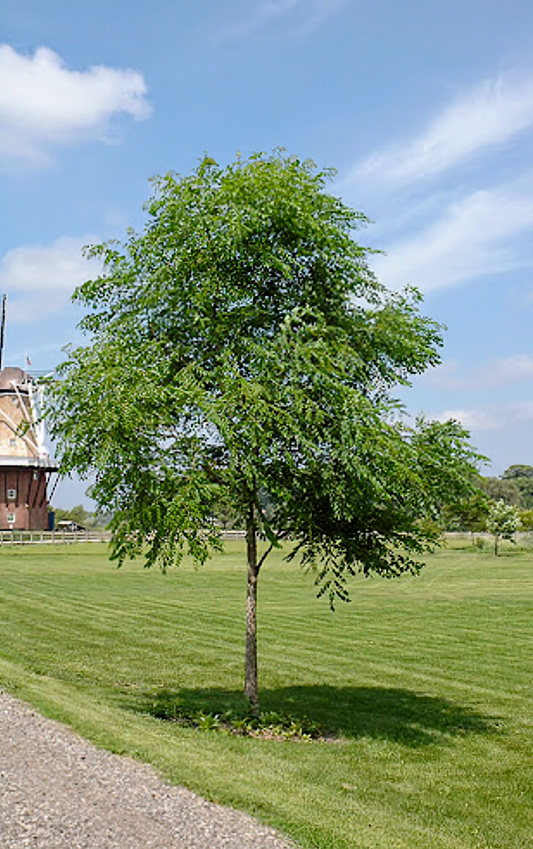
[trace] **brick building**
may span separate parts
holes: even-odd
[[[43,530],[48,528],[47,487],[50,475],[58,469],[45,445],[43,423],[39,421],[41,391],[32,377],[20,368],[6,367],[0,371],[0,530]]]

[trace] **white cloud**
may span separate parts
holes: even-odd
[[[468,410],[455,409],[444,411],[436,417],[439,421],[446,421],[450,419],[458,421],[468,430],[476,431],[481,430],[491,430],[500,429],[501,425],[501,418],[486,410],[481,409]]]
[[[8,45],[0,45],[0,154],[42,162],[47,160],[48,145],[69,143],[84,138],[104,138],[113,115],[126,114],[139,121],[149,116],[150,108],[146,99],[146,86],[142,75],[134,70],[95,66],[83,71],[69,70],[59,56],[48,48],[41,47],[31,56],[18,53]]]
[[[463,387],[466,381],[461,372],[460,365],[455,359],[445,359],[436,366],[430,367],[419,379],[420,382],[437,389],[449,390]]]
[[[447,360],[438,366],[426,372],[422,379],[427,384],[435,388],[447,391],[468,391],[497,389],[516,384],[533,380],[533,354],[523,353],[491,361],[483,367],[469,370],[461,369],[458,362],[453,360]]]
[[[465,428],[472,431],[488,431],[505,430],[533,422],[533,402],[525,401],[508,404],[499,404],[481,408],[467,409],[448,409],[434,417],[440,421],[445,421],[449,419],[454,419],[462,423]]]
[[[285,18],[294,12],[301,11],[305,13],[307,24],[313,26],[317,25],[341,6],[345,4],[348,0],[267,0],[256,4],[252,14],[240,21],[229,25],[221,34],[224,38],[240,38],[249,36],[279,22],[280,19]]]
[[[375,257],[372,264],[380,280],[390,288],[400,288],[408,284],[416,286],[425,292],[455,284],[484,275],[498,273],[532,264],[532,258],[523,256],[511,244],[512,239],[533,229],[533,198],[511,191],[477,191],[460,202],[449,207],[444,217],[414,237],[388,248],[386,255]]]
[[[533,78],[499,78],[487,81],[465,93],[443,110],[427,127],[418,138],[404,145],[396,145],[375,154],[356,167],[346,182],[351,182],[363,178],[395,185],[403,185],[441,172],[457,165],[488,147],[505,144],[521,132],[533,125]]]
[[[533,379],[533,355],[529,354],[520,354],[510,357],[504,358],[490,364],[484,376],[486,381],[489,386],[501,386]]]
[[[101,266],[96,259],[88,260],[83,257],[81,248],[88,243],[98,241],[90,237],[84,238],[62,237],[50,245],[37,245],[15,248],[7,253],[0,264],[0,290],[8,294],[9,304],[9,320],[14,323],[21,322],[28,323],[66,307],[75,288],[86,280],[97,275]]]

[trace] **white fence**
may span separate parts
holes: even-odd
[[[53,531],[30,531],[8,530],[0,531],[0,546],[47,544],[55,545],[60,544],[91,543],[110,542],[112,532],[104,530],[87,530],[69,531],[61,529]],[[240,530],[229,530],[222,533],[222,539],[244,539],[247,532]]]
[[[88,530],[68,531],[64,530],[46,531],[31,531],[5,530],[0,532],[0,546],[5,545],[9,546],[18,545],[47,544],[72,544],[85,542],[90,543],[108,542],[111,538],[110,531],[93,530]]]

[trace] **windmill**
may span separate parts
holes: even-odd
[[[25,370],[18,367],[3,367],[3,356],[6,310],[6,298],[4,294],[2,308],[2,320],[0,332],[0,530],[12,529],[21,530],[44,530],[48,528],[48,512],[47,489],[51,474],[57,471],[57,466],[46,446],[44,425],[41,414],[43,397],[43,390],[36,379]]]

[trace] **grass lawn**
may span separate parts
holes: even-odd
[[[184,784],[211,799],[243,808],[309,847],[325,849],[525,849],[533,846],[533,717],[531,697],[533,662],[533,552],[503,547],[501,557],[457,545],[430,557],[420,577],[392,581],[359,578],[352,585],[352,602],[331,613],[324,600],[316,600],[311,578],[273,554],[260,578],[259,629],[261,708],[319,722],[335,737],[333,742],[285,742],[240,737],[185,727],[152,716],[153,705],[162,698],[179,709],[218,713],[242,704],[245,575],[242,542],[228,542],[225,553],[197,571],[187,564],[167,576],[134,563],[117,572],[103,545],[0,549],[0,684],[104,747],[151,762],[170,781]]]

